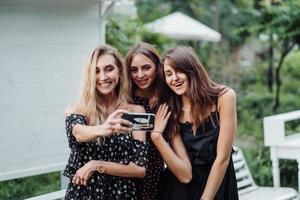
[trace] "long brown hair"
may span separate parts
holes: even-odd
[[[132,91],[130,91],[134,94],[136,92],[137,88],[136,84],[132,81],[130,69],[131,65],[133,59],[135,55],[141,54],[147,57],[148,58],[155,64],[156,68],[156,76],[154,81],[152,85],[154,93],[153,94],[155,100],[153,106],[155,111],[162,100],[163,95],[162,97],[163,92],[166,87],[163,83],[162,73],[161,68],[162,70],[162,64],[158,53],[156,49],[151,45],[147,43],[143,42],[132,47],[127,53],[125,61],[128,73],[129,81],[131,85]]]
[[[118,104],[123,103],[130,101],[130,97],[128,96],[129,92],[129,87],[128,80],[127,71],[123,64],[122,59],[118,51],[114,48],[110,46],[106,45],[101,45],[94,49],[90,54],[87,60],[84,70],[84,75],[83,86],[79,104],[78,103],[77,110],[78,112],[83,114],[87,119],[89,125],[96,125],[100,124],[105,121],[107,117],[106,114],[107,109],[104,104],[103,99],[103,95],[99,93],[96,87],[96,65],[100,57],[104,55],[111,55],[114,59],[120,73],[120,78],[118,83],[115,89],[118,98],[117,102]]]
[[[213,108],[216,104],[219,96],[225,89],[225,87],[218,84],[211,80],[208,74],[199,59],[195,52],[191,47],[183,46],[179,46],[175,48],[170,50],[165,54],[163,58],[163,63],[167,59],[171,63],[173,68],[178,71],[183,72],[187,76],[189,83],[189,89],[185,95],[190,99],[191,103],[191,112],[193,123],[199,125],[206,116],[211,112]],[[178,124],[181,112],[182,112],[182,103],[181,98],[172,91],[173,94],[170,94],[169,104],[172,112],[172,116],[170,120],[169,130],[166,130],[167,138],[171,138],[173,134],[178,132],[179,129]]]

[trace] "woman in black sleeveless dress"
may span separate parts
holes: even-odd
[[[130,122],[119,117],[125,112],[145,112],[143,107],[127,103],[130,98],[128,96],[129,90],[127,72],[117,51],[111,47],[107,46],[100,46],[93,50],[89,57],[85,70],[83,89],[80,101],[74,106],[67,108],[66,113],[66,127],[71,153],[64,173],[70,180],[66,193],[65,199],[80,200],[138,200],[136,178],[141,178],[145,176],[147,163],[147,154],[146,133],[143,131],[131,131]]]
[[[234,91],[228,87],[219,85],[213,82],[209,77],[194,51],[192,48],[180,46],[167,52],[163,59],[164,65],[164,76],[167,84],[173,92],[170,96],[169,104],[173,114],[170,119],[171,127],[164,132],[169,133],[171,138],[179,134],[182,138],[184,144],[188,152],[192,167],[192,180],[186,184],[182,183],[167,169],[163,174],[160,187],[159,195],[160,200],[237,200],[238,196],[234,169],[231,157],[232,145],[236,129],[236,96]]]

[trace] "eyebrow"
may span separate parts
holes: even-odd
[[[116,66],[112,64],[108,64],[104,66],[104,68],[108,67],[112,67],[110,66],[114,67]],[[97,66],[96,64],[96,68],[100,68],[102,66]]]
[[[153,66],[149,63],[145,64],[140,67],[149,66]],[[130,67],[134,67],[138,68],[138,66],[131,65]]]

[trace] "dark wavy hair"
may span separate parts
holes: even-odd
[[[194,50],[190,47],[186,46],[179,46],[170,50],[164,55],[162,59],[163,63],[167,60],[171,64],[173,68],[177,71],[183,72],[187,76],[189,83],[189,89],[186,95],[191,101],[191,113],[193,121],[192,122],[196,124],[200,124],[205,117],[210,114],[210,112],[216,104],[219,95],[224,92],[226,87],[218,84],[211,80],[208,74],[203,66]],[[172,91],[168,96],[170,97],[168,101],[170,108],[172,112],[167,129],[165,133],[167,139],[171,139],[175,133],[178,133],[179,129],[179,121],[180,115],[182,111],[182,103],[181,98]]]
[[[125,63],[127,68],[129,80],[132,90],[131,92],[134,93],[137,89],[137,88],[136,84],[132,81],[130,69],[131,64],[133,59],[135,55],[141,54],[147,57],[148,58],[155,64],[156,68],[156,75],[155,79],[153,83],[153,87],[154,91],[153,95],[155,99],[153,107],[156,111],[159,105],[159,104],[165,101],[164,98],[165,100],[163,93],[164,89],[167,88],[163,81],[162,74],[162,65],[161,60],[157,51],[153,46],[147,43],[143,42],[132,47],[128,52],[126,56]]]

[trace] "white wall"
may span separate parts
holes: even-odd
[[[34,174],[38,172],[54,171],[62,168],[66,163],[69,151],[65,131],[63,113],[64,107],[78,98],[82,69],[88,52],[98,44],[98,1],[94,0],[0,0],[0,181]]]

